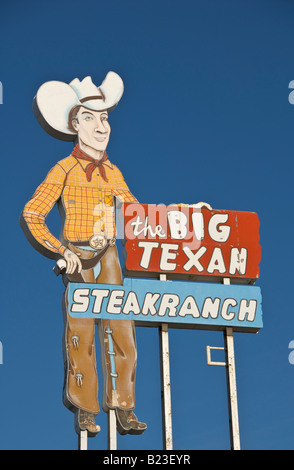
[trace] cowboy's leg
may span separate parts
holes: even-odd
[[[95,322],[91,319],[74,318],[70,316],[67,306],[67,300],[65,297],[66,319],[64,335],[65,357],[66,362],[65,373],[65,386],[64,395],[65,403],[71,408],[79,408],[95,414],[99,414],[98,393],[98,384],[96,367],[95,346],[95,341],[94,337],[95,331]]]
[[[132,410],[135,406],[135,385],[136,363],[137,355],[134,322],[129,320],[101,320],[98,325],[101,348],[101,360],[103,367],[104,378],[103,401],[103,408],[106,412],[110,409],[118,408]],[[109,248],[107,252],[101,260],[101,272],[97,279],[97,283],[122,285],[123,283],[120,265],[116,245]]]
[[[90,435],[94,435],[99,431],[99,427],[95,425],[94,416],[100,412],[98,400],[98,385],[96,365],[95,344],[95,321],[92,319],[83,319],[71,317],[68,310],[67,299],[67,292],[65,292],[64,301],[64,313],[65,319],[64,340],[65,362],[64,403],[71,409],[76,412],[76,429],[87,429]],[[81,274],[67,275],[69,282],[94,282],[93,270],[85,270]]]

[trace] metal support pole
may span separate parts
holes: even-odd
[[[227,391],[228,389],[228,398],[229,418],[230,430],[231,450],[240,450],[240,443],[239,420],[238,413],[237,390],[236,380],[235,359],[234,348],[233,331],[233,327],[227,327],[224,332],[224,336],[226,359]],[[228,285],[230,284],[230,278],[223,278],[223,284]]]
[[[229,419],[230,427],[231,450],[240,450],[240,443],[239,422],[238,413],[237,390],[236,382],[235,359],[234,352],[233,329],[228,326],[224,332],[224,336],[226,357],[226,366],[228,394]]]
[[[162,323],[159,329],[160,358],[161,384],[162,410],[162,421],[163,441],[163,445],[165,450],[173,450],[172,431],[172,423],[171,400],[170,374],[169,351],[168,323]],[[166,280],[166,275],[160,275],[160,280]]]
[[[79,450],[87,450],[87,440],[88,434],[87,430],[82,431],[81,429],[79,436]]]
[[[116,419],[115,410],[110,409],[108,413],[108,450],[117,450],[117,438],[116,423]]]
[[[160,339],[161,377],[161,385],[162,407],[162,416],[163,438],[164,450],[172,450],[173,446],[172,439],[172,427],[171,404],[170,375],[169,354],[168,327],[168,325],[163,323],[160,327],[159,333]]]

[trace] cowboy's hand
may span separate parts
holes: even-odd
[[[204,208],[208,208],[206,209],[212,210],[212,206],[211,208],[210,204],[203,202],[199,202],[195,204],[190,205],[193,207],[199,209]]]
[[[67,265],[66,269],[66,273],[69,274],[73,274],[78,267],[78,272],[80,273],[82,269],[82,264],[80,258],[74,253],[71,250],[67,249],[66,249],[63,255]]]
[[[192,207],[197,209],[206,208],[210,210],[212,210],[212,206],[211,208],[210,204],[203,202],[199,202],[195,204],[187,204],[181,203],[178,205],[188,207]]]

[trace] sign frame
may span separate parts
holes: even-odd
[[[180,280],[212,282],[219,282],[224,278],[230,278],[231,284],[254,284],[259,277],[259,266],[261,259],[261,251],[259,231],[260,222],[256,213],[252,212],[225,210],[211,210],[184,205],[176,205],[124,203],[122,209],[122,216],[120,220],[120,230],[123,230],[122,240],[123,246],[123,275],[129,277],[141,277],[154,278],[161,274],[166,274],[170,280]]]
[[[69,283],[67,296],[69,304],[69,312],[72,317],[101,319],[134,320],[137,326],[148,326],[157,327],[163,323],[167,323],[170,328],[225,331],[227,327],[232,327],[235,332],[247,332],[256,333],[263,327],[262,318],[262,300],[260,287],[254,286],[208,283],[173,281],[167,281],[133,278],[125,278],[123,285],[96,284],[86,283]]]

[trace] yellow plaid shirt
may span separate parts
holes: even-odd
[[[61,204],[61,208],[64,212],[63,240],[72,242],[87,241],[94,235],[103,234],[109,239],[116,237],[114,203],[113,196],[117,197],[120,201],[131,202],[137,202],[136,198],[132,195],[119,169],[108,160],[103,163],[108,182],[102,178],[97,167],[93,172],[91,182],[87,181],[85,172],[88,162],[72,155],[60,161],[51,169],[43,183],[39,186],[33,196],[24,208],[23,217],[31,234],[37,243],[50,252],[62,255],[66,248],[50,231],[45,222],[46,217],[57,201]]]

